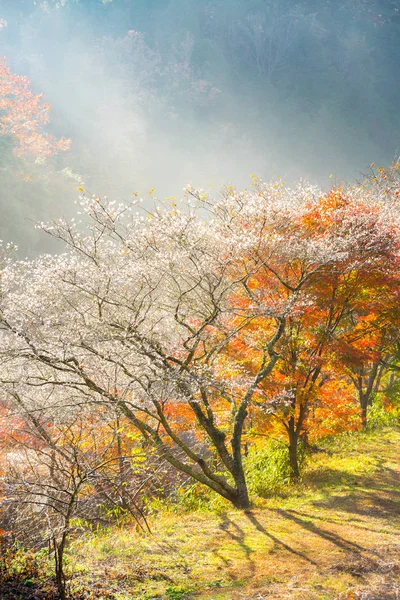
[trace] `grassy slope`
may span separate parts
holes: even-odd
[[[259,500],[253,510],[245,513],[231,509],[228,505],[218,511],[159,515],[151,521],[153,536],[140,535],[133,528],[115,530],[78,544],[73,562],[79,579],[86,581],[95,598],[112,597],[120,600],[160,598],[227,599],[289,599],[306,600],[339,599],[387,600],[400,598],[400,540],[398,535],[400,523],[400,430],[387,430],[372,434],[360,434],[339,440],[326,452],[314,455],[301,485],[297,490],[266,500]]]

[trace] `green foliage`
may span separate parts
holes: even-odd
[[[251,448],[245,460],[246,475],[250,494],[252,496],[266,497],[284,485],[289,484],[290,474],[290,467],[288,447],[285,443],[277,441],[272,441],[267,443],[261,448]],[[303,445],[299,442],[298,449],[298,458],[300,471],[304,468],[306,456],[306,453]]]
[[[211,492],[206,491],[202,485],[196,483],[186,487],[179,488],[177,491],[176,501],[180,508],[184,508],[185,510],[190,511],[204,510],[210,502],[211,498]]]
[[[145,497],[146,512],[149,514],[155,514],[159,512],[168,512],[177,513],[202,511],[218,508],[214,505],[220,498],[211,490],[206,488],[198,482],[190,485],[183,485],[176,489],[173,494],[166,497]]]
[[[395,406],[400,406],[400,378],[397,373],[390,373],[388,384],[384,392],[384,396]]]
[[[188,590],[182,587],[178,587],[172,586],[166,589],[166,597],[171,600],[183,600],[188,596],[186,596],[189,592],[191,590]]]
[[[130,521],[130,516],[129,512],[125,509],[119,506],[108,507],[104,505],[100,505],[100,514],[108,521],[112,521],[118,528]]]
[[[20,544],[15,545],[3,551],[0,556],[0,582],[4,582],[12,578],[16,577],[22,581],[26,585],[32,585],[38,579],[47,578],[52,572],[52,560],[46,548],[36,553],[29,551]]]
[[[373,401],[373,405],[368,408],[368,413],[367,428],[370,430],[378,429],[384,427],[397,426],[400,422],[400,404],[397,395],[397,405],[390,407],[386,406],[382,397],[382,396],[377,394]]]

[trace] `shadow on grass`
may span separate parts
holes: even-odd
[[[377,518],[393,526],[394,518],[400,518],[400,501],[399,474],[395,469],[378,467],[373,476],[356,475],[335,469],[326,469],[322,481],[326,488],[325,498],[307,503],[310,513],[292,509],[272,509],[272,512],[302,528],[309,534],[316,536],[335,546],[349,556],[361,559],[364,553],[375,554],[370,548],[350,540],[328,527],[329,523],[340,525],[340,521],[327,517],[312,514],[312,507],[331,509],[341,512],[347,512],[349,516],[349,525],[361,528],[374,533],[379,533],[382,525],[378,523],[376,528],[363,526],[363,518]],[[270,533],[256,518],[253,513],[247,511],[246,515],[256,529],[274,541],[276,545],[315,565],[316,563],[303,553],[293,549]],[[336,484],[335,493],[331,493],[334,484]],[[320,526],[325,522],[327,527]],[[317,482],[322,483],[318,477]]]
[[[302,517],[306,518],[308,520],[319,521],[335,525],[346,524],[351,524],[351,528],[352,527],[373,533],[378,533],[381,529],[381,525],[374,528],[365,526],[362,519],[358,517],[352,517],[348,522],[338,519],[330,518],[326,515],[322,516],[317,515],[310,512],[304,512],[302,513],[293,509],[288,509],[287,512]]]
[[[316,535],[333,544],[343,551],[352,553],[353,554],[358,554],[366,550],[364,547],[354,542],[349,541],[336,533],[327,530],[320,527],[309,520],[308,516],[296,511],[277,509],[275,512],[281,516],[292,521],[304,529],[313,534]]]
[[[317,563],[311,559],[305,554],[294,549],[266,530],[265,528],[250,511],[246,511],[244,514],[257,530],[272,540],[277,547],[285,550],[290,553],[315,566],[317,566]]]
[[[219,515],[221,521],[218,528],[223,531],[244,551],[246,559],[250,569],[250,576],[254,575],[255,571],[255,564],[251,557],[252,550],[245,542],[245,533],[238,524],[231,520],[226,513]],[[217,556],[228,566],[229,561],[217,549],[213,549],[213,553]]]
[[[341,488],[339,493],[331,493],[321,500],[316,500],[311,502],[312,506],[320,508],[331,508],[361,517],[371,517],[380,518],[392,522],[393,518],[400,517],[400,500],[399,473],[393,469],[387,468],[377,472],[372,476],[349,476],[345,479],[348,487]],[[338,472],[332,475],[332,481],[338,481]]]

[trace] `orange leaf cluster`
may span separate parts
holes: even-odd
[[[68,150],[70,146],[70,140],[63,138],[58,140],[43,129],[49,122],[50,105],[43,102],[43,94],[35,95],[32,91],[27,77],[14,75],[6,63],[6,59],[0,58],[0,134],[10,136],[15,140],[14,153],[19,156],[49,157],[59,152]]]

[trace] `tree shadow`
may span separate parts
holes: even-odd
[[[322,500],[317,500],[312,502],[313,506],[321,508],[332,508],[363,517],[375,517],[390,521],[395,517],[400,516],[400,498],[399,473],[393,469],[386,468],[374,473],[374,477],[362,476],[354,476],[349,477],[349,483],[353,486],[347,490],[347,494],[331,494]],[[338,476],[339,470],[334,477]]]
[[[396,470],[384,467],[379,468],[370,475],[360,475],[334,469],[327,469],[325,474],[326,480],[326,490],[323,498],[308,503],[309,514],[300,510],[288,509],[269,509],[271,513],[293,523],[296,527],[293,531],[307,531],[305,548],[310,547],[312,536],[317,536],[326,543],[334,546],[343,553],[344,560],[331,566],[333,570],[345,570],[353,575],[362,577],[366,574],[373,572],[380,573],[383,567],[379,551],[364,542],[361,535],[354,541],[343,536],[340,529],[332,527],[347,525],[338,519],[330,518],[329,509],[350,515],[348,526],[379,534],[383,522],[393,524],[393,517],[400,517],[400,501],[399,474]],[[272,541],[274,545],[271,552],[277,550],[284,551],[320,569],[321,565],[319,559],[313,560],[304,552],[292,547],[267,530],[252,511],[244,511],[244,515],[257,530]],[[244,552],[252,574],[256,570],[251,554],[253,550],[246,544],[245,531],[225,514],[223,514],[219,528],[230,536]],[[325,509],[328,513],[326,516],[313,514],[313,507]],[[366,517],[380,519],[381,523],[377,520],[374,528],[375,523],[366,521]],[[217,549],[215,552],[226,565],[230,562],[224,557],[219,555]],[[333,482],[337,485],[336,493],[331,494]],[[367,532],[364,540],[368,539]]]
[[[320,527],[306,519],[302,518],[306,515],[290,510],[277,509],[275,512],[286,519],[290,520],[311,533],[318,536],[335,545],[342,550],[348,553],[359,554],[366,550],[364,547],[354,542],[349,541],[336,533],[327,530]]]
[[[307,562],[314,565],[314,566],[318,566],[318,564],[303,553],[298,551],[294,549],[266,530],[264,526],[259,522],[252,512],[246,511],[244,514],[253,525],[259,531],[272,540],[277,547],[281,548]]]
[[[292,514],[297,515],[300,517],[305,517],[306,519],[310,519],[323,522],[330,523],[337,525],[341,523],[336,519],[330,518],[326,516],[320,516],[312,513],[304,512],[302,513],[298,511],[291,509],[287,510]],[[379,527],[374,529],[370,527],[365,526],[361,524],[363,522],[361,518],[353,517],[351,520],[351,526],[365,531],[369,531],[375,533],[381,528]]]
[[[220,519],[219,528],[238,544],[239,547],[244,551],[246,559],[249,565],[251,577],[255,572],[255,564],[250,555],[255,551],[245,543],[245,538],[246,534],[240,526],[229,518],[227,514],[224,513],[219,515]],[[213,548],[213,553],[219,557],[228,566],[229,560],[224,557],[217,549]]]

